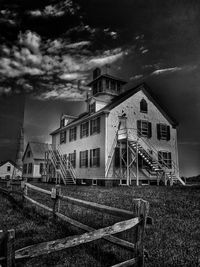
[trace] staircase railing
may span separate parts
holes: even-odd
[[[70,160],[69,159],[69,158],[66,159],[63,155],[62,151],[61,150],[60,146],[57,146],[57,150],[62,162],[63,165],[64,163],[64,167],[67,167],[67,172],[68,170],[71,175],[74,183],[76,182],[76,176],[77,178],[76,172]]]
[[[56,156],[55,151],[52,146],[53,145],[49,145],[49,152],[51,153],[51,157],[53,165],[56,171],[60,173],[58,174],[60,174],[62,179],[63,179],[64,184],[66,185],[66,182],[64,177],[66,176],[66,173],[61,163],[61,162],[60,158],[58,154]],[[59,167],[60,167],[58,170],[57,165],[59,162]],[[58,155],[58,159],[57,157]]]
[[[117,146],[118,136],[118,131],[115,136],[114,140],[109,153],[106,165],[105,172],[105,177],[109,176],[108,175],[108,174],[110,167],[113,157],[115,150],[116,144]]]
[[[166,163],[162,160],[161,159],[162,164],[158,161],[157,156],[159,151],[151,144],[141,136],[141,132],[138,129],[134,128],[123,128],[125,129],[120,129],[118,135],[120,135],[120,131],[122,131],[122,135],[126,134],[124,132],[126,129],[127,133],[127,137],[130,141],[134,141],[139,143],[144,149],[145,146],[145,151],[149,156],[151,158],[156,161],[156,163],[161,170],[163,170],[168,177],[169,180],[171,180],[171,175],[175,174],[176,171],[179,172],[178,168],[176,164],[173,160],[171,160],[172,168],[172,169],[174,172],[175,173],[170,172],[168,167]],[[177,174],[177,178],[184,186],[185,184],[179,176]],[[148,149],[153,152],[152,155],[149,151],[148,153]]]

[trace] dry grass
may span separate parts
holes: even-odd
[[[146,266],[152,267],[157,266],[200,266],[200,260],[199,256],[200,246],[200,233],[199,224],[200,218],[199,205],[200,187],[158,187],[154,186],[132,187],[131,188],[123,187],[108,188],[102,187],[66,186],[61,189],[63,194],[86,200],[122,208],[129,210],[133,209],[132,199],[140,197],[150,202],[150,216],[154,218],[154,225],[149,229],[147,229],[147,233],[145,241],[145,247],[149,252],[150,256],[147,262]],[[7,211],[3,223],[6,228],[16,227],[17,234],[17,241],[20,247],[31,243],[35,243],[77,233],[75,228],[67,227],[63,224],[55,224],[48,220],[46,216],[41,217],[37,217],[33,220],[27,219],[20,219],[20,214],[12,216],[13,211],[8,202]],[[72,249],[62,253],[57,253],[29,261],[27,266],[45,266],[47,260],[49,266],[110,266],[105,263],[111,263],[110,259],[115,254],[109,246],[107,253],[102,256],[98,250],[99,245],[99,241],[91,246],[83,246]],[[85,216],[82,209],[83,218],[80,220],[92,225],[101,225],[106,222],[107,218],[101,215],[96,213]],[[75,207],[68,207],[62,204],[62,212],[72,212],[76,211]],[[35,194],[34,198],[46,203],[48,203],[43,196],[39,194]],[[41,184],[40,187],[51,188],[53,185]],[[103,263],[99,264],[100,258]],[[22,243],[19,238],[24,239]],[[48,201],[50,207],[52,203]],[[3,204],[2,209],[6,209]],[[78,256],[80,260],[74,258]],[[2,217],[0,223],[2,225]]]

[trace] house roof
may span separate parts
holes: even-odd
[[[26,149],[23,156],[22,160],[23,160],[29,146],[31,151],[32,152],[34,160],[35,159],[44,159],[45,154],[45,151],[49,150],[48,149],[48,144],[45,143],[35,142],[32,141],[27,144]]]
[[[120,104],[133,95],[140,91],[144,91],[142,92],[149,98],[162,114],[169,122],[173,127],[177,126],[178,124],[175,119],[174,119],[162,108],[161,107],[159,103],[152,94],[150,89],[146,83],[142,83],[133,88],[132,88],[113,98],[111,102],[103,108],[100,110],[92,114],[91,114],[87,112],[82,113],[79,117],[71,122],[65,127],[56,129],[56,130],[51,133],[51,135],[58,133],[61,129],[63,130],[84,120],[90,118],[100,115],[102,113],[106,113],[108,112]]]
[[[125,80],[117,78],[108,74],[103,74],[99,76],[87,84],[87,86],[91,86],[92,84],[98,80],[103,77],[111,79],[117,81],[121,82],[122,84],[126,84],[127,82]]]
[[[6,160],[0,163],[0,167],[7,163],[8,162],[14,166],[15,167],[19,169],[20,169],[14,161],[10,160]]]

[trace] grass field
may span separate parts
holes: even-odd
[[[132,198],[142,198],[150,202],[150,215],[154,220],[154,225],[147,230],[145,241],[145,247],[148,251],[150,256],[146,263],[146,266],[200,266],[200,258],[199,254],[200,248],[200,230],[199,226],[200,218],[199,202],[200,198],[200,187],[177,187],[179,186],[169,187],[146,186],[140,187],[118,187],[110,188],[100,187],[68,186],[62,188],[62,193],[67,195],[86,200],[126,209],[130,211],[133,207],[132,202]],[[64,224],[55,224],[50,220],[45,215],[41,216],[29,213],[29,217],[23,215],[19,212],[13,210],[11,205],[4,199],[2,199],[0,207],[3,212],[0,221],[1,228],[16,228],[17,235],[17,241],[16,246],[19,248],[27,245],[44,241],[51,240],[80,232],[75,229]],[[26,266],[109,266],[108,263],[112,263],[113,252],[110,247],[105,251],[103,256],[95,252],[100,247],[98,241],[95,244],[78,247],[69,250],[42,257],[23,263]],[[82,213],[84,217],[79,220],[92,225],[100,225],[107,220],[98,214],[92,214]],[[53,204],[46,200],[42,195],[37,194],[33,197],[44,203]],[[53,185],[40,184],[41,187],[50,188]],[[67,208],[64,204],[61,208],[63,213]],[[71,207],[71,211],[75,211],[75,207]]]

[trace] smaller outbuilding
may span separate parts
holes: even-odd
[[[48,149],[48,144],[44,143],[36,142],[29,142],[27,145],[22,159],[23,163],[23,178],[25,178],[29,180],[40,180],[42,177],[44,173],[45,153]]]
[[[16,163],[11,160],[7,160],[3,162],[0,165],[0,179],[4,179],[8,180],[13,179],[13,180],[18,179],[20,180],[22,177],[22,171],[16,164]]]

